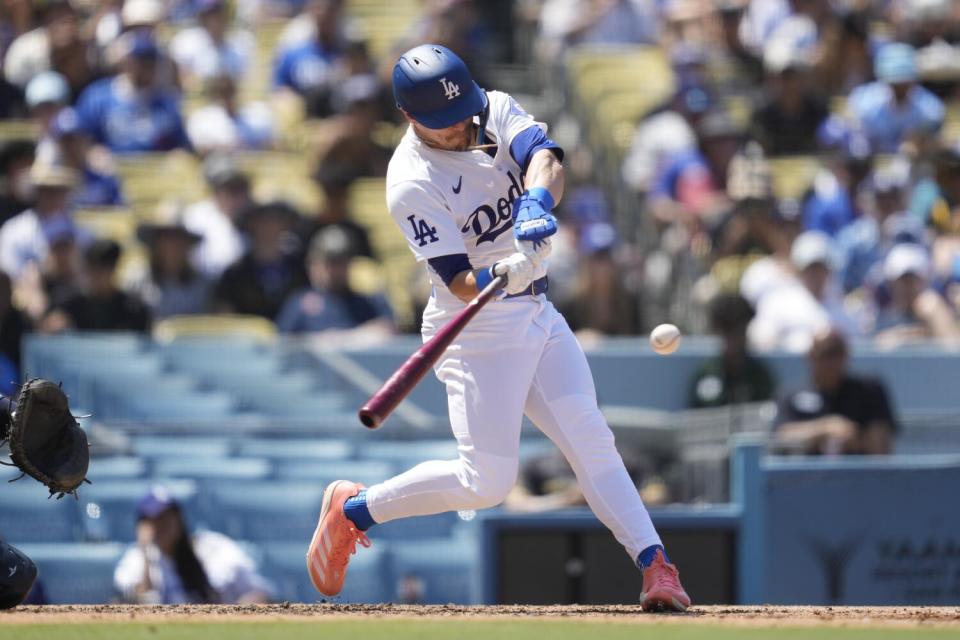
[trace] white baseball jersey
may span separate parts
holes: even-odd
[[[499,145],[493,158],[485,150],[447,151],[430,147],[421,141],[410,126],[389,163],[386,182],[388,208],[392,216],[404,234],[417,260],[423,262],[435,257],[466,253],[474,269],[489,266],[515,252],[512,215],[513,202],[524,192],[522,169],[510,154],[510,145],[516,135],[532,126],[538,126],[546,132],[546,124],[536,121],[512,98],[504,92],[488,91],[490,112],[486,130],[487,136]],[[435,294],[433,303],[441,312],[463,308],[463,302],[449,292],[439,275],[428,267]]]

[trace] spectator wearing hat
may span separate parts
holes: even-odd
[[[0,144],[0,227],[13,216],[29,208],[33,197],[33,187],[30,175],[31,168],[35,160],[35,144],[28,140],[12,140]]]
[[[637,126],[622,169],[623,180],[638,193],[647,193],[654,178],[676,155],[696,149],[695,128],[704,114],[712,107],[714,100],[705,87],[695,84],[680,87],[667,105],[644,118]]]
[[[727,405],[767,401],[773,397],[776,382],[768,367],[749,352],[747,338],[747,328],[754,315],[753,309],[745,298],[737,294],[720,294],[711,301],[709,315],[711,331],[722,340],[721,353],[717,356],[706,360],[700,364],[691,379],[688,406],[692,408],[718,407]]]
[[[47,0],[41,10],[41,26],[17,37],[6,51],[3,68],[6,79],[16,86],[23,88],[35,77],[46,71],[56,71],[64,78],[69,86],[70,98],[66,101],[67,105],[98,77],[95,50],[82,34],[79,13],[71,0]]]
[[[779,349],[794,352],[806,352],[815,334],[830,327],[836,327],[847,335],[858,335],[859,329],[845,309],[834,276],[838,265],[835,248],[830,237],[820,231],[807,231],[796,238],[791,249],[790,257],[797,279],[792,283],[784,283],[762,295],[757,303],[756,314],[748,328],[748,337],[752,348],[762,351]]]
[[[44,71],[32,78],[26,86],[25,95],[26,103],[30,111],[31,118],[38,126],[42,136],[49,133],[53,119],[62,108],[70,103],[70,89],[66,79],[60,74],[54,71]]]
[[[273,143],[275,132],[272,112],[264,102],[253,102],[242,105],[238,104],[236,82],[234,77],[227,73],[219,71],[204,77],[204,93],[207,103],[191,114],[187,122],[187,129],[192,145],[199,154],[204,155],[216,151],[226,152],[242,150],[253,150],[269,148]]]
[[[177,205],[165,203],[160,206],[154,220],[141,224],[137,230],[137,237],[147,249],[148,259],[148,270],[131,281],[126,288],[137,295],[147,305],[154,320],[159,320],[172,316],[204,313],[208,311],[212,287],[211,282],[197,271],[190,261],[191,252],[202,239],[200,235],[190,231],[183,225],[182,214]]]
[[[183,87],[200,87],[206,80],[216,75],[224,74],[235,80],[242,78],[248,71],[256,43],[254,36],[248,31],[236,29],[230,30],[229,8],[225,0],[198,0],[196,4],[198,26],[185,28],[175,35],[170,44],[170,55],[177,64]]]
[[[240,259],[224,271],[214,291],[215,310],[230,313],[258,315],[272,320],[276,318],[284,302],[290,294],[306,286],[308,282],[295,230],[301,222],[299,213],[285,201],[276,201],[252,206],[241,215],[241,227],[249,237],[249,246]]]
[[[123,55],[118,75],[97,81],[82,94],[76,107],[84,128],[89,131],[95,143],[103,145],[116,154],[168,151],[176,149],[190,150],[190,145],[184,128],[177,93],[157,83],[157,66],[161,51],[151,36],[144,33],[128,32],[121,40]]]
[[[571,328],[582,341],[610,335],[630,335],[638,333],[642,327],[641,310],[641,301],[638,294],[628,288],[614,254],[616,243],[616,231],[610,223],[600,221],[584,224],[578,231],[577,245],[580,261],[571,297],[563,306],[562,311]]]
[[[273,73],[273,87],[277,100],[283,103],[302,102],[308,117],[325,117],[331,114],[330,99],[333,88],[340,79],[338,67],[345,55],[342,24],[343,0],[312,0],[311,12],[315,25],[314,36],[310,41],[277,52]]]
[[[774,45],[767,47],[764,56],[764,66],[766,73],[765,100],[754,112],[751,118],[753,137],[761,143],[767,155],[771,156],[813,153],[816,149],[816,132],[829,113],[825,100],[812,86],[808,60],[791,49]]]
[[[92,153],[90,136],[82,126],[79,115],[73,108],[67,107],[56,114],[50,129],[50,139],[53,145],[54,161],[61,163],[77,172],[80,182],[72,195],[73,206],[84,207],[121,206],[125,203],[119,179],[108,170],[98,168],[109,163],[103,159],[103,154]]]
[[[245,239],[239,227],[240,214],[251,206],[250,181],[248,176],[231,156],[214,152],[204,160],[203,174],[211,194],[208,198],[189,206],[185,211],[183,220],[186,228],[203,238],[193,252],[193,261],[199,272],[211,280],[217,280],[224,270],[240,258],[245,249]]]
[[[125,552],[114,571],[114,585],[125,602],[148,604],[186,604],[191,603],[244,604],[269,602],[273,587],[258,571],[256,564],[238,544],[223,534],[204,530],[191,534],[180,504],[162,487],[156,486],[136,504],[136,543]]]
[[[49,239],[54,230],[64,226],[73,227],[72,212],[69,205],[71,192],[79,182],[76,172],[67,166],[35,163],[29,173],[34,194],[33,206],[8,220],[0,229],[0,269],[6,271],[16,284],[30,264],[38,267],[47,258],[50,246]]]
[[[895,163],[889,166],[874,169],[859,191],[858,200],[862,214],[838,233],[836,239],[841,265],[840,278],[845,291],[850,292],[868,284],[868,278],[894,244],[906,241],[921,243],[925,241],[925,231],[920,220],[906,213],[906,196],[909,183],[909,167],[904,163]]]
[[[862,132],[877,153],[896,153],[904,142],[914,143],[921,149],[938,133],[945,119],[945,108],[941,100],[919,84],[915,49],[906,43],[890,43],[879,49],[875,61],[875,74],[878,81],[855,88],[848,98],[848,108],[854,129]]]
[[[850,373],[848,369],[849,361],[849,350],[842,332],[827,327],[815,335],[807,352],[810,375],[809,385],[786,392],[779,401],[777,415],[773,427],[773,450],[811,455],[833,455],[856,454],[881,455],[892,453],[897,424],[885,386],[880,380]]]
[[[306,266],[310,284],[307,289],[293,293],[285,302],[276,320],[278,330],[285,333],[317,333],[333,331],[340,335],[344,332],[361,331],[366,340],[371,334],[386,335],[393,333],[394,328],[391,309],[383,295],[363,295],[353,290],[349,281],[349,270],[355,254],[351,238],[342,228],[328,227],[315,234],[307,253]]]
[[[941,296],[930,287],[931,271],[930,259],[926,248],[918,244],[905,243],[893,246],[883,263],[883,274],[889,297],[887,303],[881,306],[878,312],[874,336],[876,342],[880,347],[891,348],[912,342],[934,339],[950,346],[960,346],[960,331],[954,311]]]
[[[123,250],[114,240],[95,240],[83,252],[86,280],[84,291],[71,297],[54,307],[43,322],[45,330],[70,329],[84,331],[123,331],[146,332],[150,329],[151,321],[149,311],[140,299],[119,289],[116,283],[116,271]]]

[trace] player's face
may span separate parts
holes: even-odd
[[[441,129],[429,129],[412,120],[410,120],[418,137],[431,147],[443,150],[458,151],[465,151],[472,145],[473,125],[473,118],[471,117],[451,126]]]

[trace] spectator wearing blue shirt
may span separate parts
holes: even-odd
[[[945,119],[945,107],[938,97],[918,84],[918,74],[915,48],[905,43],[891,43],[882,47],[877,54],[875,62],[875,74],[878,81],[857,87],[849,96],[848,105],[854,128],[861,131],[867,138],[875,151],[883,153],[896,153],[904,142],[911,142],[921,145],[938,133]]]
[[[859,136],[841,141],[838,148],[828,155],[825,166],[816,175],[803,203],[803,225],[806,230],[819,231],[834,237],[860,215],[855,195],[868,174],[871,160],[870,149],[865,139]]]
[[[356,254],[350,236],[341,228],[329,227],[318,232],[311,243],[306,260],[310,286],[291,295],[284,304],[276,320],[279,331],[289,333],[314,333],[330,331],[344,332],[362,330],[365,336],[375,333],[385,335],[393,334],[393,321],[391,309],[382,295],[370,296],[357,293],[351,288],[348,277],[351,263]]]
[[[160,51],[152,37],[144,33],[128,32],[122,45],[125,52],[121,62],[121,74],[98,81],[85,90],[78,101],[77,108],[82,123],[97,144],[102,144],[115,153],[121,154],[190,149],[190,144],[184,127],[177,95],[157,82],[157,67]]]
[[[90,137],[82,127],[79,116],[73,108],[69,107],[60,111],[54,119],[50,133],[55,146],[58,161],[74,169],[80,178],[80,183],[72,194],[72,202],[76,207],[122,206],[124,203],[120,182],[116,176],[93,167],[95,160],[90,153]]]
[[[273,75],[274,88],[282,98],[292,93],[304,101],[308,117],[326,117],[332,113],[330,101],[332,91],[340,76],[339,64],[346,53],[341,30],[342,0],[315,0],[311,6],[316,25],[315,37],[309,41],[280,52],[275,63]]]

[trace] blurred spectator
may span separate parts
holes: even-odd
[[[277,45],[279,51],[295,48],[308,43],[316,38],[318,18],[326,11],[330,0],[303,0],[299,2],[298,14],[287,23],[280,35]],[[340,32],[338,39],[344,42],[353,43],[363,41],[362,26],[348,15],[342,15],[337,26]]]
[[[200,273],[211,279],[217,279],[225,269],[239,259],[244,250],[245,241],[239,226],[240,215],[252,204],[249,177],[229,155],[212,154],[204,160],[203,174],[212,196],[188,207],[184,213],[184,223],[187,229],[203,238],[193,253],[193,260]]]
[[[848,98],[848,107],[854,129],[863,133],[874,150],[883,153],[892,153],[898,151],[903,143],[911,143],[922,150],[941,128],[945,117],[945,108],[940,99],[919,84],[915,51],[912,46],[902,43],[891,43],[881,47],[876,56],[875,69],[877,81],[854,89]]]
[[[674,156],[696,148],[696,135],[694,130],[702,116],[712,107],[713,99],[705,89],[697,84],[680,87],[668,106],[647,116],[638,124],[622,170],[624,181],[636,191],[644,193],[649,189],[653,179]]]
[[[72,97],[78,96],[98,75],[95,50],[82,36],[78,11],[70,0],[48,0],[42,8],[42,26],[17,37],[6,52],[3,68],[7,80],[21,88],[26,86],[30,79],[45,71],[54,70],[66,78]]]
[[[66,80],[61,74],[53,71],[44,71],[32,78],[26,86],[25,95],[26,103],[30,111],[31,118],[37,125],[42,136],[49,133],[52,122],[59,110],[70,103],[70,90]]]
[[[374,139],[375,128],[381,114],[381,88],[377,79],[373,74],[365,73],[348,77],[334,89],[331,104],[338,115],[327,119],[318,133],[317,148],[318,167],[322,170],[333,169],[340,174],[355,177],[384,176],[392,151]]]
[[[612,226],[604,221],[585,225],[580,231],[578,246],[581,260],[572,298],[562,311],[572,330],[582,337],[586,335],[627,335],[639,333],[642,325],[639,296],[625,286],[623,276],[613,254],[617,234]]]
[[[808,362],[810,369],[810,384],[800,389],[786,393],[780,401],[774,427],[774,447],[782,451],[794,451],[812,455],[867,454],[892,454],[894,437],[897,427],[885,387],[881,381],[848,373],[849,356],[847,344],[840,331],[826,330],[817,334],[808,351]]]
[[[698,147],[675,154],[654,180],[649,196],[651,210],[658,221],[665,223],[678,221],[697,226],[722,211],[728,204],[725,191],[728,167],[740,144],[742,132],[739,126],[725,113],[717,111],[707,114],[699,123],[697,129]]]
[[[181,30],[170,42],[170,55],[177,65],[181,76],[181,84],[185,87],[198,87],[205,81],[215,75],[225,74],[235,80],[242,78],[248,71],[256,44],[254,36],[248,31],[236,29],[230,30],[230,15],[226,0],[198,0],[196,6],[198,13],[198,26]]]
[[[314,217],[308,221],[308,235],[310,236],[324,229],[334,227],[342,230],[349,236],[356,255],[371,258],[375,256],[367,229],[353,220],[350,207],[349,189],[355,176],[346,173],[336,164],[321,162],[313,176],[314,181],[323,194],[322,207]]]
[[[179,504],[161,487],[156,487],[136,504],[137,542],[129,548],[121,558],[114,572],[114,584],[124,601],[145,604],[173,604],[196,603],[239,604],[264,603],[269,601],[272,585],[258,573],[257,565],[238,544],[223,534],[210,531],[190,532]]]
[[[72,226],[72,212],[69,205],[71,191],[76,187],[78,178],[73,170],[64,166],[35,163],[29,173],[34,195],[33,206],[8,220],[0,229],[0,268],[8,273],[16,283],[28,265],[41,265],[49,253],[48,236],[63,225]]]
[[[909,167],[904,163],[895,163],[888,167],[874,169],[870,177],[861,187],[859,196],[861,215],[837,234],[836,241],[842,264],[841,279],[845,291],[852,291],[864,285],[870,273],[883,258],[894,243],[908,239],[914,242],[923,242],[923,227],[920,221],[904,213],[906,206],[906,193],[909,177]]]
[[[311,4],[311,0],[237,0],[237,10],[241,18],[248,24],[257,24],[267,20],[281,18],[290,18],[305,10]]]
[[[157,68],[160,50],[151,35],[131,32],[124,35],[121,42],[123,55],[118,75],[97,81],[82,94],[77,104],[77,110],[84,126],[91,134],[95,142],[103,145],[115,153],[128,153],[166,151],[180,148],[189,150],[190,146],[182,121],[178,97],[176,93],[158,83]]]
[[[906,243],[893,246],[883,263],[883,273],[886,284],[889,288],[889,302],[881,306],[877,318],[875,340],[879,347],[890,348],[912,342],[934,339],[950,346],[960,346],[960,329],[954,312],[946,302],[930,285],[931,269],[930,260],[926,249],[920,245]]]
[[[22,339],[31,330],[31,324],[26,315],[14,306],[12,300],[13,288],[11,278],[5,273],[0,270],[0,358],[6,358],[13,368],[13,375],[9,376],[9,380],[20,380]],[[6,380],[0,380],[1,389]]]
[[[720,294],[711,303],[709,313],[711,331],[722,339],[721,353],[716,357],[708,359],[699,365],[691,380],[689,402],[691,408],[719,407],[734,404],[757,402],[769,400],[773,397],[775,385],[773,376],[766,365],[749,353],[747,339],[747,328],[754,315],[752,307],[742,296],[735,294]]]
[[[803,221],[805,229],[819,231],[833,237],[860,215],[856,199],[856,195],[863,181],[868,175],[872,158],[870,149],[863,137],[855,137],[851,140],[841,142],[841,147],[828,153],[824,161],[825,166],[819,169],[803,202]]]
[[[960,232],[960,144],[956,142],[939,149],[932,155],[933,175],[921,178],[910,195],[909,209],[911,214],[930,226],[940,235],[954,235]]]
[[[83,252],[86,277],[85,291],[69,298],[56,306],[43,321],[44,331],[71,329],[86,331],[128,331],[145,332],[149,330],[151,321],[148,309],[139,299],[120,290],[116,284],[116,271],[122,252],[121,248],[114,240],[96,240]]]
[[[154,220],[140,224],[137,230],[138,239],[146,246],[148,255],[148,271],[142,274],[126,287],[146,303],[154,320],[160,320],[170,316],[205,313],[208,309],[212,286],[209,280],[198,273],[190,261],[190,252],[201,240],[201,236],[188,230],[184,225],[178,205],[163,203]]]
[[[78,113],[72,108],[68,107],[60,111],[55,117],[50,130],[50,137],[53,145],[54,161],[72,168],[80,178],[80,183],[72,194],[73,206],[83,207],[120,206],[124,204],[124,200],[119,179],[112,173],[109,160],[105,158],[103,153],[96,153],[91,150],[91,141],[89,135],[82,127]]]
[[[764,54],[767,96],[765,102],[755,110],[751,118],[753,126],[752,134],[762,145],[768,155],[810,154],[816,150],[816,132],[828,115],[827,105],[813,86],[807,62],[802,58],[776,47]]]
[[[251,207],[242,215],[241,226],[249,236],[249,247],[242,257],[224,272],[216,286],[214,296],[216,309],[222,312],[259,315],[272,320],[276,318],[285,299],[292,293],[306,286],[308,281],[301,258],[298,254],[299,246],[294,231],[300,222],[300,216],[292,206],[281,200]]]
[[[656,43],[658,30],[657,10],[654,2],[643,0],[546,0],[541,9],[541,55],[545,61],[558,61],[557,57],[571,46],[588,43]]]
[[[93,12],[86,21],[84,28],[84,36],[93,43],[102,52],[115,41],[122,31],[123,26],[122,15],[122,10],[125,3],[124,0],[100,0],[93,9]]]
[[[339,79],[338,65],[344,55],[345,43],[342,38],[343,33],[341,28],[342,0],[315,0],[311,4],[316,31],[312,39],[300,45],[278,52],[274,67],[273,84],[280,100],[289,99],[291,93],[303,100],[308,117],[324,117],[330,115],[331,109],[329,103],[332,90]]]
[[[205,155],[213,151],[230,151],[263,149],[271,146],[274,138],[273,116],[268,105],[262,102],[253,102],[241,106],[238,102],[235,79],[226,73],[216,73],[205,78],[204,91],[207,102],[191,114],[187,122],[187,129],[191,143],[198,153]]]
[[[13,216],[29,208],[33,197],[33,187],[30,176],[30,172],[35,158],[35,144],[28,140],[12,140],[0,144],[0,227]]]
[[[797,273],[797,280],[793,283],[784,283],[762,295],[757,303],[757,313],[747,329],[751,347],[762,351],[781,349],[792,352],[806,352],[817,333],[829,327],[836,327],[848,335],[855,335],[859,332],[853,320],[845,310],[834,275],[837,265],[836,253],[830,237],[818,231],[808,231],[796,238],[791,249],[791,261]]]
[[[372,334],[388,335],[393,332],[392,312],[386,299],[380,295],[369,296],[354,292],[349,281],[349,271],[355,253],[350,236],[344,231],[336,227],[327,227],[316,234],[307,253],[306,266],[310,284],[309,288],[294,293],[285,302],[276,320],[278,330],[287,333],[316,333],[335,330],[338,334],[351,330],[362,331],[365,336]]]

